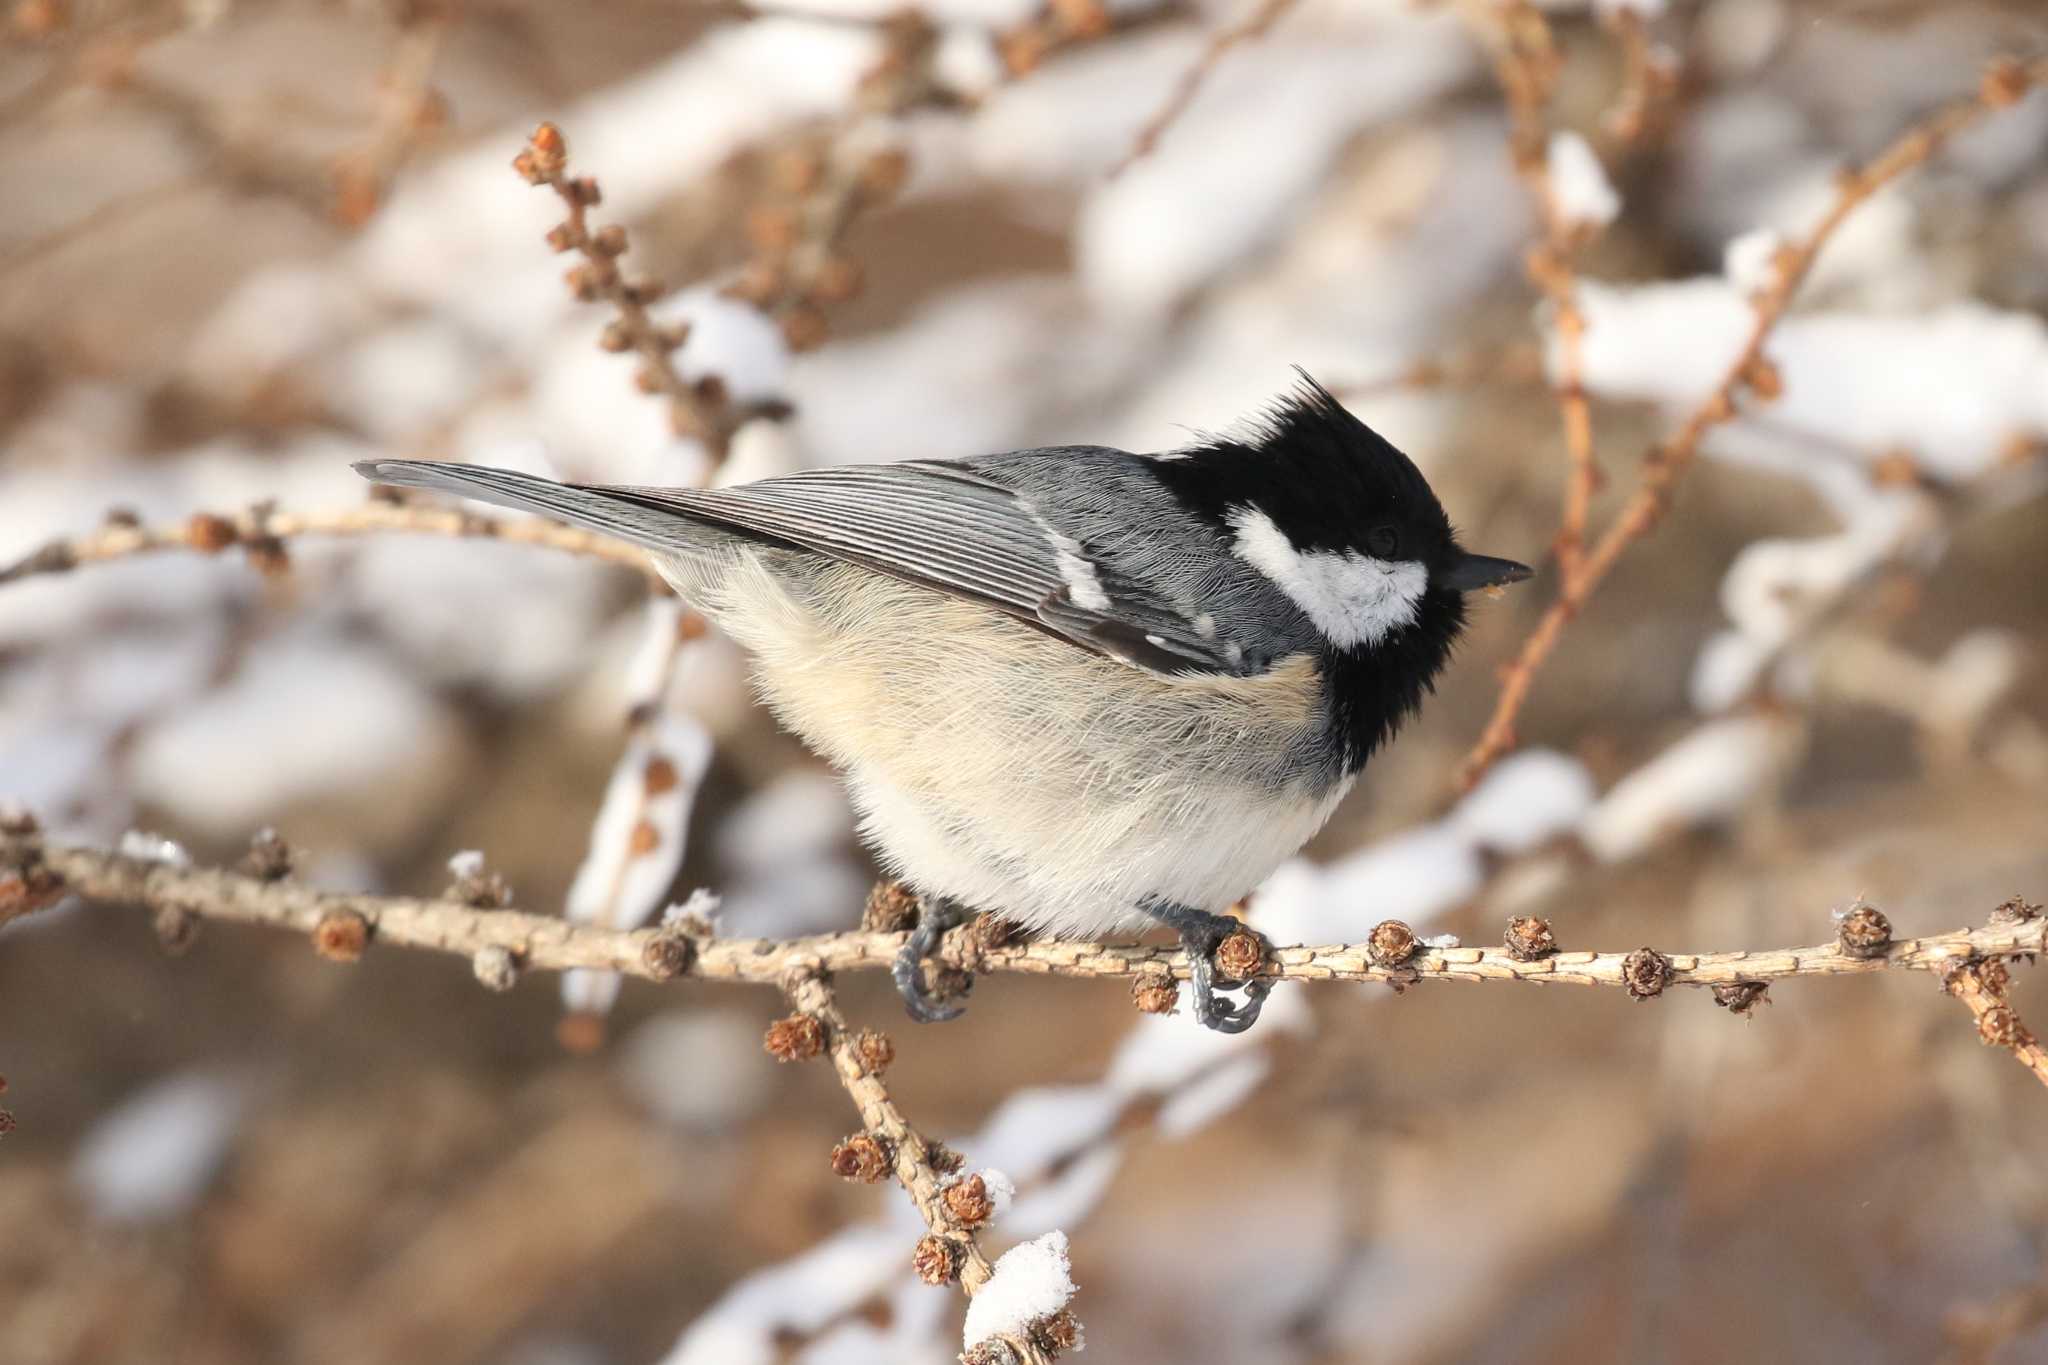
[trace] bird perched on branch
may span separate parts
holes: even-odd
[[[1254,1022],[1270,984],[1253,974],[1236,1002],[1219,989],[1214,949],[1240,925],[1223,913],[1319,830],[1367,760],[1430,691],[1465,622],[1464,593],[1530,577],[1527,566],[1462,550],[1440,503],[1414,464],[1307,377],[1248,432],[1150,456],[1093,446],[1048,447],[973,458],[828,468],[721,489],[565,485],[521,473],[459,464],[374,459],[354,466],[375,481],[451,492],[594,529],[646,547],[671,585],[752,654],[759,690],[784,723],[844,772],[864,833],[888,868],[920,893],[921,921],[895,964],[895,979],[914,1018],[933,1021],[960,1013],[929,994],[921,967],[947,929],[975,910],[1052,935],[1098,937],[1156,921],[1178,932],[1189,955],[1196,1016],[1208,1027],[1237,1033]]]

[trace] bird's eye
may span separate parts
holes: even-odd
[[[1398,556],[1400,548],[1400,536],[1395,527],[1388,525],[1381,525],[1371,529],[1366,535],[1366,546],[1373,556],[1382,559],[1392,559]]]

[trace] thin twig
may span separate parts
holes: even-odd
[[[822,147],[790,147],[777,160],[777,175],[790,195],[786,202],[758,204],[747,217],[752,258],[724,292],[748,303],[775,320],[791,350],[807,352],[823,344],[829,336],[828,308],[854,298],[865,286],[860,265],[842,250],[845,237],[860,216],[892,201],[908,178],[910,160],[900,145],[863,150],[851,121]],[[916,88],[910,76],[901,79],[906,90]]]
[[[40,843],[33,837],[0,835],[0,868],[41,870],[80,898],[311,933],[326,919],[356,915],[368,925],[371,942],[472,956],[483,950],[510,954],[523,969],[600,968],[651,980],[690,979],[782,986],[793,970],[886,970],[907,938],[902,932],[852,932],[787,939],[709,939],[679,943],[674,928],[615,931],[512,910],[476,909],[454,901],[325,892],[292,880],[269,881],[227,870],[184,867],[90,847]],[[1747,951],[1660,954],[1662,984],[1709,987],[1898,970],[1939,971],[1973,959],[2007,958],[2043,952],[2047,916],[1895,941],[1873,958],[1846,955],[1836,943]],[[1430,980],[1547,982],[1625,988],[1644,995],[1643,952],[1553,952],[1529,961],[1500,948],[1420,947],[1397,967],[1376,965],[1370,943],[1278,947],[1257,973],[1273,980],[1411,983]],[[1141,975],[1188,978],[1188,959],[1180,949],[1146,945],[1056,940],[972,948],[974,971],[1122,980]]]
[[[824,344],[830,333],[828,309],[858,295],[864,287],[864,271],[843,247],[855,222],[893,201],[908,179],[910,161],[900,135],[880,131],[913,110],[946,99],[935,65],[940,34],[931,21],[908,9],[877,26],[884,49],[860,79],[852,105],[823,131],[802,131],[769,159],[777,193],[751,208],[746,219],[751,258],[724,292],[755,306],[775,320],[791,350],[806,351]]]
[[[651,564],[641,551],[623,542],[538,519],[497,520],[463,511],[368,501],[353,508],[296,513],[254,508],[230,515],[202,513],[178,523],[142,526],[121,519],[82,536],[54,540],[10,564],[0,565],[0,585],[84,566],[168,551],[220,552],[238,545],[253,549],[297,537],[346,537],[391,531],[532,545],[603,560],[653,575]]]
[[[2002,961],[1967,961],[1942,973],[1946,989],[1969,1009],[1977,1021],[1978,1034],[1985,1044],[2007,1048],[2021,1064],[2029,1069],[2044,1085],[2048,1085],[2048,1050],[2006,1000],[2010,972]]]
[[[1197,60],[1183,71],[1167,100],[1143,125],[1125,155],[1107,171],[1108,180],[1121,176],[1130,166],[1152,154],[1167,131],[1180,119],[1204,85],[1231,50],[1245,42],[1264,36],[1295,4],[1297,0],[1257,0],[1252,10],[1237,22],[1216,31]]]
[[[369,137],[361,147],[338,158],[333,167],[333,215],[343,226],[360,227],[377,211],[395,175],[426,140],[447,124],[448,105],[443,95],[431,85],[434,68],[446,37],[460,16],[461,0],[434,0],[407,6],[391,56],[378,76],[377,111]]]
[[[1609,11],[1604,21],[1622,49],[1623,79],[1616,99],[1601,123],[1617,145],[1614,150],[1625,151],[1660,138],[1668,128],[1679,86],[1679,72],[1676,60],[1651,41],[1648,25],[1641,14],[1629,7]]]
[[[820,965],[794,960],[783,984],[794,1007],[824,1025],[827,1045],[837,1076],[861,1115],[864,1132],[886,1145],[894,1173],[932,1235],[951,1247],[960,1288],[971,1297],[987,1284],[994,1268],[980,1247],[973,1228],[955,1217],[943,1195],[948,1182],[938,1168],[932,1144],[907,1121],[878,1071],[864,1055],[859,1033],[850,1027],[838,1007],[835,992]],[[1004,1336],[1003,1340],[1023,1362],[1040,1365],[1052,1358],[1026,1338]]]
[[[1071,47],[1097,41],[1126,25],[1113,16],[1104,0],[1051,0],[1038,15],[997,35],[997,48],[1006,70],[1011,78],[1021,79],[1035,72],[1047,57]]]
[[[1602,480],[1596,461],[1590,401],[1583,382],[1584,316],[1578,302],[1577,256],[1598,228],[1572,219],[1558,196],[1549,165],[1549,108],[1560,60],[1548,19],[1532,5],[1518,4],[1473,12],[1493,44],[1495,74],[1508,107],[1511,160],[1541,223],[1542,240],[1524,255],[1525,275],[1547,298],[1558,343],[1559,373],[1554,387],[1569,459],[1559,531],[1554,540],[1554,556],[1567,590],[1580,575],[1590,503]]]
[[[723,460],[738,429],[755,416],[784,416],[789,412],[786,402],[744,403],[733,401],[723,380],[711,374],[693,383],[682,378],[673,355],[687,340],[688,326],[658,324],[646,308],[664,292],[658,281],[625,279],[617,263],[629,245],[624,227],[614,224],[592,229],[587,211],[601,202],[601,191],[595,178],[569,176],[567,140],[553,123],[539,124],[512,166],[530,184],[549,186],[564,204],[568,216],[547,234],[547,243],[557,251],[577,251],[584,259],[565,276],[573,296],[583,302],[610,302],[618,317],[605,330],[600,345],[610,352],[634,351],[640,362],[634,381],[643,392],[666,396],[671,426],[678,435],[701,440],[715,463]]]
[[[1946,1334],[1953,1345],[1943,1359],[1943,1365],[1992,1365],[2003,1347],[2030,1333],[2048,1320],[2048,1277],[2008,1290],[1985,1302],[1954,1308],[1947,1315]]]
[[[1584,381],[1583,360],[1585,321],[1577,301],[1576,273],[1572,258],[1552,250],[1532,254],[1528,273],[1541,280],[1553,306],[1553,321],[1559,340],[1560,374],[1554,390],[1565,435],[1569,464],[1559,531],[1554,544],[1561,577],[1569,589],[1583,573],[1585,533],[1593,497],[1604,480],[1596,461],[1590,404]]]
[[[77,244],[95,233],[124,224],[208,187],[209,178],[204,172],[177,176],[154,185],[105,200],[77,218],[70,219],[15,246],[0,256],[0,278],[15,274]]]
[[[1708,431],[1732,419],[1744,390],[1776,391],[1777,373],[1763,354],[1765,343],[1825,245],[1851,213],[1887,185],[1926,162],[1946,142],[1999,109],[2010,107],[2029,86],[2048,80],[2048,57],[2026,64],[2006,58],[1992,64],[1977,94],[1942,108],[1898,138],[1867,167],[1841,175],[1835,201],[1816,225],[1801,239],[1779,250],[1771,283],[1753,299],[1755,315],[1750,334],[1719,383],[1672,434],[1649,452],[1638,486],[1555,599],[1504,674],[1497,706],[1480,738],[1460,769],[1459,784],[1468,789],[1499,757],[1516,745],[1515,723],[1536,676],[1565,631],[1625,552],[1658,523]]]
[[[1496,347],[1478,348],[1414,362],[1398,370],[1367,379],[1332,386],[1337,397],[1347,402],[1394,392],[1502,384],[1536,384],[1546,379],[1541,352],[1533,343],[1520,343]]]

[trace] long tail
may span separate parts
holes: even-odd
[[[510,470],[476,465],[410,460],[367,460],[354,463],[353,468],[364,477],[378,483],[448,492],[494,505],[532,512],[654,549],[672,551],[688,547],[702,527],[680,510],[652,507],[627,491],[566,484]]]

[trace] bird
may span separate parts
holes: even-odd
[[[1467,621],[1467,593],[1530,578],[1526,564],[1466,551],[1422,471],[1303,371],[1298,384],[1236,430],[1152,454],[1073,444],[970,457],[831,466],[719,488],[566,484],[506,469],[429,461],[366,459],[353,468],[377,483],[446,492],[588,528],[644,547],[665,581],[749,654],[756,691],[782,723],[843,774],[862,836],[884,868],[916,893],[922,910],[891,971],[911,1017],[930,1023],[962,1012],[927,987],[923,967],[946,931],[977,911],[1031,933],[1092,939],[1164,924],[1187,949],[1195,1019],[1225,1034],[1251,1027],[1272,984],[1259,974],[1220,976],[1214,950],[1242,924],[1226,912],[1318,832],[1369,761],[1433,690]]]

